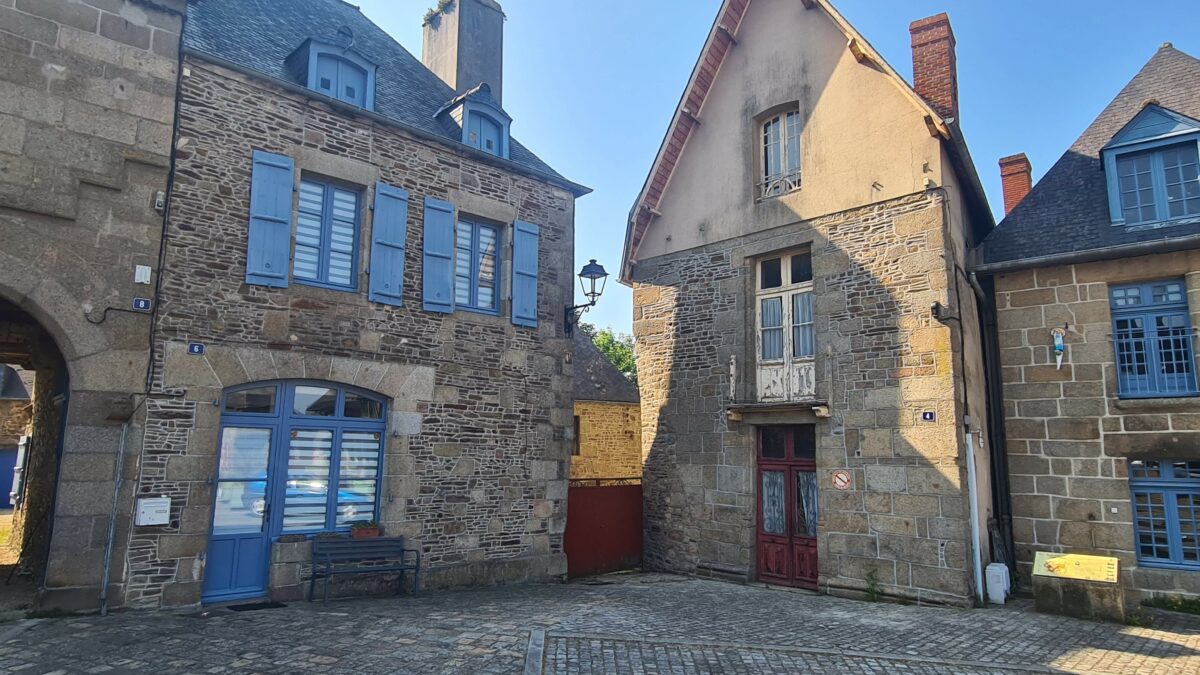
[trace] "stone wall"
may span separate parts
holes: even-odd
[[[61,474],[43,477],[47,504],[57,496],[42,605],[47,608],[94,608],[98,604],[107,523],[111,512],[115,458],[120,448],[121,426],[145,386],[150,316],[130,312],[134,297],[153,298],[153,285],[134,285],[135,264],[157,269],[163,215],[154,209],[156,198],[167,186],[183,0],[0,0],[0,242],[0,297],[22,308],[48,332],[48,344],[58,348],[69,375],[61,467],[49,466]],[[54,457],[60,449],[58,427],[50,427],[47,447]],[[128,514],[128,493],[118,508]]]
[[[1174,278],[1186,279],[1192,326],[1200,325],[1200,253],[1180,253],[1038,269],[996,275],[995,282],[1003,376],[1014,535],[1020,577],[1027,582],[1036,551],[1083,552],[1119,557],[1124,585],[1131,591],[1200,594],[1200,574],[1136,566],[1127,459],[1200,459],[1200,399],[1195,397],[1168,399],[1118,399],[1108,285]],[[1051,329],[1067,328],[1062,369],[1055,367]]]
[[[578,454],[571,458],[570,475],[571,479],[642,477],[642,459],[640,406],[636,403],[588,401],[576,401],[574,405],[575,416],[579,418]]]
[[[872,570],[885,594],[918,600],[962,604],[970,602],[969,530],[963,454],[960,345],[953,321],[948,328],[932,320],[929,307],[936,300],[955,313],[958,293],[948,264],[942,191],[931,191],[638,262],[634,269],[634,318],[642,408],[646,529],[645,562],[652,569],[755,579],[756,499],[755,425],[816,422],[819,499],[818,547],[821,590],[840,593],[862,592]],[[746,412],[738,423],[726,416],[727,405],[751,402],[755,391],[754,266],[758,256],[809,245],[813,253],[817,349],[817,400],[828,403],[833,417],[819,420],[810,411]],[[831,473],[840,467],[852,471],[851,490],[831,489]],[[935,422],[921,421],[925,410],[936,413]]]
[[[361,386],[389,397],[391,410],[381,497],[384,533],[405,536],[422,551],[428,586],[555,578],[567,572],[562,550],[572,415],[571,341],[561,336],[561,307],[570,302],[573,285],[573,196],[565,190],[472,158],[466,151],[416,138],[401,130],[197,59],[189,59],[182,89],[177,180],[172,200],[156,347],[156,365],[138,488],[140,493],[173,496],[172,523],[166,527],[134,528],[130,536],[128,605],[184,605],[199,602],[212,499],[219,414],[213,404],[228,386],[261,380],[308,378]],[[362,185],[368,205],[377,179],[410,191],[404,307],[388,307],[367,301],[365,274],[357,292],[341,292],[293,283],[285,290],[244,284],[251,153],[256,148],[294,157],[298,169]],[[506,302],[499,317],[463,312],[443,316],[421,310],[421,204],[427,195],[451,201],[465,212],[505,224],[517,218],[541,225],[538,329],[513,326]],[[272,567],[273,594],[294,596],[303,568],[290,558]],[[188,341],[207,344],[203,357],[186,354]],[[362,261],[369,244],[369,219],[364,219]]]
[[[31,401],[15,400],[1,400],[0,405],[0,447],[15,447],[20,438],[28,433],[28,429],[32,414],[33,405]]]

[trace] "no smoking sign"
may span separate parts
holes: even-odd
[[[834,471],[832,475],[832,486],[838,490],[844,491],[849,490],[852,486],[852,478],[851,474],[848,470],[840,469]]]

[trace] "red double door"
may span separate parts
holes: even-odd
[[[773,427],[760,427],[758,435],[758,520],[757,543],[758,579],[768,583],[816,589],[818,576],[817,559],[817,539],[818,502],[815,460],[815,425],[792,425]]]

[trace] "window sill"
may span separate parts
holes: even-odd
[[[1124,398],[1118,398],[1113,401],[1113,407],[1120,410],[1133,412],[1146,411],[1191,409],[1200,406],[1200,394],[1191,393],[1170,397]]]
[[[1200,572],[1200,565],[1178,563],[1159,561],[1147,561],[1139,559],[1135,568],[1158,569],[1178,571]]]
[[[763,203],[771,200],[775,200],[792,195],[792,194],[800,192],[802,188],[800,185],[796,187],[777,194],[767,195],[759,195],[755,200],[756,203]]]
[[[320,289],[342,293],[358,293],[358,287],[341,286],[306,280],[297,279],[293,277],[292,281],[295,285],[310,288]]]

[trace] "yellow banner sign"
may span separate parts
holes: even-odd
[[[1046,552],[1037,552],[1033,568],[1033,575],[1079,580],[1118,583],[1119,563],[1118,558],[1077,554],[1061,554]]]

